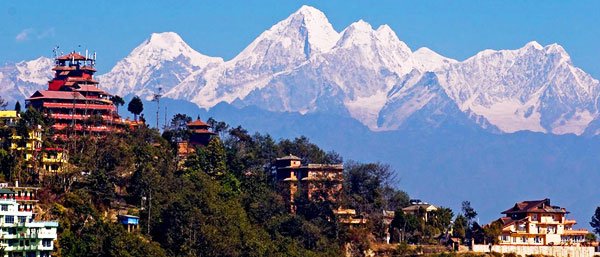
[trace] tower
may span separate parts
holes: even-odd
[[[54,120],[53,128],[56,132],[56,138],[68,138],[72,133],[77,135],[89,133],[99,135],[116,130],[120,126],[125,124],[116,113],[116,108],[110,99],[111,95],[98,87],[99,82],[92,77],[96,71],[95,67],[95,56],[88,56],[87,51],[85,56],[75,52],[55,57],[54,78],[49,81],[47,90],[36,91],[31,97],[26,100],[26,104],[44,113]]]

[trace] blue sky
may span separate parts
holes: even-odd
[[[375,27],[384,24],[390,25],[402,41],[406,42],[413,50],[426,46],[445,56],[462,60],[484,49],[516,49],[534,39],[542,44],[559,43],[569,52],[574,63],[596,78],[600,78],[600,1],[362,1],[185,1],[181,0],[161,1],[21,1],[0,1],[0,64],[36,58],[42,55],[50,56],[52,47],[59,44],[64,52],[77,48],[78,44],[98,52],[98,67],[100,74],[108,71],[117,61],[125,56],[153,32],[173,31],[179,33],[188,44],[201,53],[231,59],[263,31],[292,13],[304,4],[314,6],[325,13],[336,30],[340,31],[354,21],[362,19],[370,23]]]

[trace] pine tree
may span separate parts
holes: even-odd
[[[590,224],[590,225],[595,233],[600,235],[600,206],[596,208],[595,213],[592,217]]]
[[[22,112],[21,111],[21,106],[19,101],[17,101],[15,105],[15,111],[18,113]]]
[[[134,118],[137,122],[137,117],[143,110],[143,104],[141,100],[138,96],[134,96],[128,105],[128,111],[134,114]]]

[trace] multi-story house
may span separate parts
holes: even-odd
[[[0,135],[0,146],[13,153],[22,156],[24,163],[26,163],[28,168],[38,167],[40,172],[40,178],[46,175],[61,173],[68,163],[68,152],[63,148],[58,147],[50,148],[46,148],[42,147],[43,141],[43,130],[41,126],[36,126],[27,130],[27,134],[23,136],[19,135],[16,130],[16,125],[20,118],[19,114],[15,111],[0,111],[0,127],[7,128],[7,134]]]
[[[15,199],[0,199],[0,246],[4,252],[4,257],[20,256],[25,257],[50,257],[54,247],[54,242],[57,238],[57,232],[58,222],[54,221],[34,221],[32,211],[19,210],[19,205]]]
[[[290,206],[292,211],[294,210],[294,199],[298,193],[302,194],[309,200],[318,200],[316,199],[327,200],[336,203],[341,198],[343,179],[343,164],[312,164],[302,165],[301,158],[291,155],[276,159],[276,177],[286,200]]]
[[[436,211],[438,208],[435,206],[426,202],[421,202],[423,201],[415,199],[410,201],[410,205],[402,209],[403,213],[405,214],[414,215],[418,217],[420,217],[427,222],[431,212]]]
[[[584,229],[574,229],[573,227],[577,222],[566,217],[569,212],[564,208],[551,205],[550,199],[537,200],[518,202],[511,208],[503,212],[506,216],[497,220],[502,226],[502,233],[499,237],[500,244],[517,245],[578,245],[585,242],[585,237],[589,232]]]
[[[19,211],[27,211],[32,212],[35,217],[37,203],[38,204],[37,194],[39,187],[19,186],[18,180],[14,184],[8,183],[0,183],[0,200],[14,200],[17,202]]]

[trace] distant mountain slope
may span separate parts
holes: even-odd
[[[34,60],[21,62],[0,67],[0,96],[11,103],[11,104],[19,100],[23,105],[23,100],[38,90],[43,89],[42,85],[46,85],[53,75],[52,69],[54,64],[53,60],[45,57],[41,57]]]
[[[581,70],[573,66],[569,56],[561,46],[555,44],[543,47],[536,42],[530,42],[521,49],[496,51],[486,50],[462,62],[449,65],[446,69],[438,71],[442,84],[463,111],[469,110],[483,116],[504,132],[512,132],[523,130],[561,134],[571,133],[579,135],[583,133],[590,122],[598,117],[598,99],[600,91],[600,83]]]
[[[408,122],[394,131],[374,132],[351,117],[324,113],[314,113],[270,112],[255,106],[239,108],[230,104],[222,103],[207,111],[181,100],[166,99],[160,102],[172,106],[182,106],[182,111],[195,118],[199,115],[204,120],[213,117],[234,126],[241,125],[252,133],[257,132],[270,134],[276,139],[297,137],[303,135],[327,150],[334,150],[344,156],[345,160],[369,161],[374,162],[380,161],[391,164],[396,171],[397,185],[414,197],[458,210],[462,201],[469,200],[477,210],[480,223],[486,223],[501,216],[500,212],[508,208],[518,201],[536,199],[551,198],[553,203],[567,208],[578,222],[578,227],[588,227],[589,220],[600,200],[600,188],[595,183],[600,177],[597,171],[600,164],[600,139],[568,135],[556,135],[531,132],[517,132],[509,134],[490,133],[470,122],[466,115],[460,120],[444,120],[442,116],[434,129],[424,129],[420,113],[411,116],[415,121]],[[145,107],[149,124],[154,124],[155,103],[146,102]],[[169,108],[169,116],[176,112]],[[422,110],[430,110],[427,106]]]

